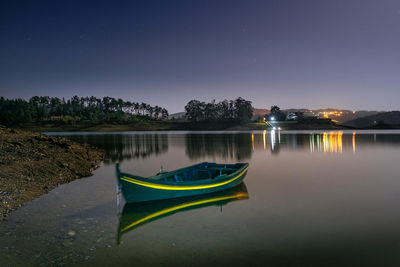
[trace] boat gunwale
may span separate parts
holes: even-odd
[[[237,163],[235,164],[224,164],[227,165],[231,165],[244,164],[240,168],[229,174],[230,175],[225,174],[211,178],[195,180],[183,181],[175,182],[177,181],[167,181],[160,179],[159,180],[138,176],[122,172],[119,172],[119,180],[125,181],[122,178],[126,177],[127,178],[135,179],[142,182],[147,183],[158,185],[175,186],[179,187],[180,186],[188,186],[207,185],[211,185],[217,182],[223,182],[232,178],[233,177],[237,176],[237,174],[244,173],[247,171],[249,164],[247,163]],[[189,167],[183,168],[173,171],[169,172],[165,172],[165,174],[172,175],[178,172],[182,172],[183,170],[188,169],[194,168],[203,164],[207,163],[209,162],[204,162]],[[218,165],[225,165],[223,164],[215,164]],[[158,177],[157,176],[150,176],[152,177]],[[238,178],[242,175],[240,175],[236,178]],[[124,182],[129,182],[128,180]]]

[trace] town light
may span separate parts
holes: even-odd
[[[270,120],[273,121],[275,121],[275,117],[273,116],[271,116]]]

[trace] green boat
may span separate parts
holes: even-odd
[[[119,187],[126,202],[130,203],[191,196],[213,193],[231,188],[241,183],[247,172],[249,163],[226,164],[220,164],[205,162],[173,171],[167,172],[162,171],[151,177],[146,178],[121,172],[118,163],[116,165],[116,170]]]
[[[120,243],[122,235],[138,227],[153,221],[181,212],[214,205],[222,207],[232,201],[248,199],[249,197],[245,184],[242,181],[242,183],[232,188],[218,192],[209,194],[164,200],[160,200],[138,203],[126,203],[119,217],[119,221],[117,243]]]

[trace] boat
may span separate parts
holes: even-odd
[[[126,173],[120,171],[119,163],[116,164],[116,170],[119,190],[121,191],[126,202],[130,203],[174,198],[213,193],[231,188],[241,183],[247,173],[248,167],[248,163],[222,164],[204,162],[195,165],[172,171],[167,172],[161,171],[154,176],[146,178]]]
[[[218,206],[222,208],[223,205],[227,205],[229,202],[248,199],[249,197],[245,184],[243,182],[233,188],[209,194],[178,198],[163,200],[158,200],[145,202],[129,203],[125,204],[121,214],[119,216],[119,221],[117,242],[119,245],[122,235],[145,224],[177,213],[201,208],[209,206]]]

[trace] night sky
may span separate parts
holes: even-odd
[[[352,109],[385,110],[400,110],[400,0],[305,0],[221,1],[217,0],[151,1],[61,1],[12,1],[0,2],[0,95],[9,98],[28,98],[34,95],[45,95],[62,97],[81,96],[109,96],[166,107],[172,113],[182,111],[189,100],[196,99],[205,101],[231,99],[241,96],[252,101],[255,107],[268,108],[275,103],[282,108],[318,108],[331,107]]]

